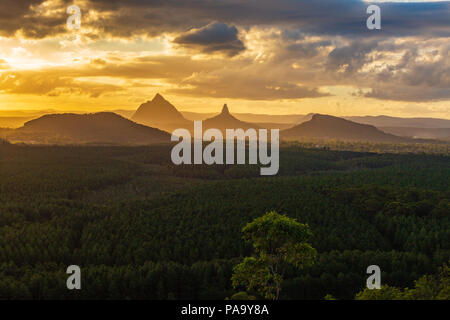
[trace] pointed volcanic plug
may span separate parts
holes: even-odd
[[[227,104],[224,104],[221,114],[224,115],[228,115],[230,114]]]

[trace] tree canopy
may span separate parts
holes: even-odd
[[[272,211],[246,225],[242,230],[244,240],[251,242],[256,253],[256,257],[248,257],[233,269],[232,283],[235,288],[243,286],[250,291],[255,291],[263,297],[267,299],[278,299],[281,290],[286,264],[301,268],[312,264],[316,255],[316,250],[307,242],[312,235],[308,225],[299,223],[296,220]]]

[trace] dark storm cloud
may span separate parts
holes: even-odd
[[[110,21],[104,21],[107,30],[113,33],[132,32],[126,24],[112,24],[113,21],[124,22],[124,18],[131,24],[128,26],[140,31],[147,27],[150,33],[161,32],[169,32],[201,27],[213,21],[218,21],[246,28],[254,26],[265,26],[274,25],[286,28],[299,28],[302,32],[323,35],[363,36],[367,37],[378,36],[425,35],[450,36],[450,6],[448,2],[420,3],[378,3],[382,10],[382,32],[374,32],[367,29],[366,24],[368,3],[358,0],[245,0],[225,0],[217,1],[205,0],[183,1],[176,0],[154,1],[139,1],[135,0],[124,2],[116,0],[111,1],[101,0],[90,3],[97,9],[115,12]]]
[[[65,11],[46,16],[43,11],[39,11],[39,5],[46,1],[42,0],[0,0],[0,36],[4,36],[9,37],[14,36],[16,32],[20,30],[26,38],[42,38],[61,33],[65,31],[65,22],[67,18]],[[65,8],[69,1],[70,0],[61,0],[60,2]]]
[[[325,47],[332,45],[332,42],[327,40],[328,41],[319,41],[308,43],[299,43],[289,44],[286,46],[286,50],[297,58],[311,58],[319,54],[319,50],[321,50]]]
[[[428,36],[450,36],[450,6],[449,2],[417,3],[379,3],[382,10],[382,31],[369,31],[366,27],[366,9],[368,4],[360,0],[245,0],[192,0],[188,1],[172,0],[132,0],[128,1],[110,0],[89,0],[82,7],[82,11],[95,10],[101,13],[97,20],[89,22],[90,26],[95,27],[106,33],[118,36],[129,36],[133,34],[143,34],[156,35],[167,32],[185,32],[193,28],[200,28],[214,21],[245,28],[256,26],[275,26],[300,30],[304,33],[326,35],[356,36],[360,37],[418,35]],[[22,30],[28,37],[40,38],[64,31],[64,16],[54,17],[36,15],[30,10],[30,6],[41,4],[45,0],[2,0],[0,7],[0,34],[11,35],[18,30]],[[68,5],[70,1],[62,0],[61,5]]]
[[[333,49],[328,56],[328,59],[326,65],[328,70],[332,71],[336,71],[340,70],[345,73],[352,74],[356,72],[363,66],[370,61],[370,57],[367,54],[371,52],[376,48],[378,44],[376,41],[367,42],[354,41],[350,45]]]
[[[205,53],[211,53],[220,52],[225,54],[230,57],[238,54],[246,48],[238,36],[238,31],[236,27],[220,23],[213,23],[201,28],[192,30],[183,34],[175,39],[174,42],[185,46],[193,48]]]

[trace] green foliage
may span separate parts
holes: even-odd
[[[389,285],[384,285],[379,289],[375,289],[371,290],[366,288],[363,292],[358,293],[355,298],[357,300],[402,300],[403,296],[402,290],[398,288],[387,286]]]
[[[289,217],[307,224],[314,232],[309,241],[318,253],[315,263],[302,269],[286,264],[281,299],[322,299],[328,293],[339,299],[353,299],[366,283],[366,267],[375,263],[382,268],[382,281],[398,288],[413,287],[414,281],[426,274],[435,274],[438,267],[450,260],[450,162],[448,156],[421,154],[380,154],[310,149],[295,145],[282,147],[280,151],[280,175],[275,177],[260,177],[254,166],[173,166],[170,161],[170,149],[166,146],[138,147],[51,147],[0,145],[0,298],[65,299],[223,299],[234,294],[230,280],[234,266],[253,253],[253,247],[241,240],[241,228],[264,212],[274,211],[287,213]],[[82,267],[82,291],[76,292],[67,290],[65,269],[73,263]]]
[[[299,268],[311,265],[316,254],[315,249],[307,242],[312,235],[308,225],[300,224],[296,220],[272,211],[248,224],[242,229],[243,235],[243,239],[252,243],[257,257],[248,257],[233,269],[232,283],[234,288],[241,287],[246,287],[247,290],[257,292],[266,299],[278,299],[282,284],[285,271],[285,264],[289,264]]]
[[[234,294],[233,295],[231,298],[224,299],[227,300],[256,300],[256,297],[248,294],[247,292],[239,292]]]
[[[401,289],[384,285],[380,290],[372,290],[366,289],[356,295],[356,300],[450,300],[450,268],[446,263],[436,275],[426,275],[415,281],[414,288],[410,289],[409,288]]]

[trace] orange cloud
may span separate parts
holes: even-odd
[[[0,70],[5,70],[10,69],[10,65],[5,61],[6,60],[0,59]]]

